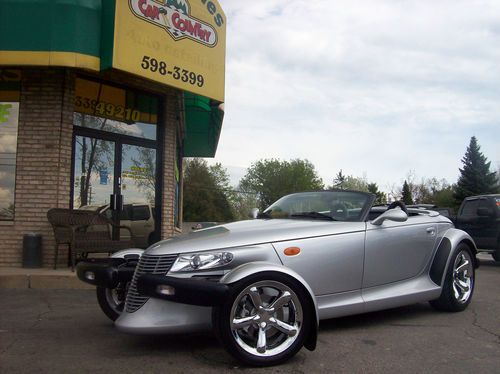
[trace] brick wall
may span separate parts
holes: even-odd
[[[175,227],[174,217],[175,181],[175,169],[174,169],[176,154],[176,130],[179,125],[179,115],[178,111],[179,103],[179,99],[173,90],[164,98],[164,114],[165,120],[168,125],[165,129],[165,133],[163,155],[163,187],[162,218],[163,216],[161,231],[162,235],[162,239],[175,235],[177,231]]]
[[[69,201],[73,104],[73,75],[63,70],[34,69],[22,71],[21,93],[19,113],[16,171],[15,216],[14,222],[3,222],[0,228],[0,266],[20,266],[22,261],[22,235],[29,232],[41,233],[43,237],[43,262],[45,267],[53,263],[54,243],[51,228],[47,221],[46,214],[47,210],[53,207],[69,207]],[[61,259],[66,255],[63,251]]]
[[[47,221],[46,214],[49,209],[55,207],[68,208],[70,203],[72,141],[74,97],[74,79],[76,74],[73,70],[55,69],[23,69],[22,74],[21,99],[20,100],[16,172],[15,218],[13,222],[0,222],[0,266],[22,266],[22,239],[24,233],[32,232],[43,234],[43,267],[52,267],[54,259],[54,241],[51,228]],[[104,79],[157,94],[163,97],[163,123],[159,124],[165,128],[163,156],[164,166],[159,175],[163,177],[163,200],[161,237],[165,238],[175,234],[173,213],[175,192],[174,185],[175,140],[176,132],[179,127],[179,92],[124,74],[112,72],[101,75]],[[62,245],[59,251],[59,264],[64,265],[67,260],[67,249]]]

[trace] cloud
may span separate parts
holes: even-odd
[[[252,162],[265,157],[294,158],[307,158],[315,165],[327,184],[341,168],[349,174],[360,175],[366,172],[368,178],[383,186],[400,181],[410,169],[420,176],[446,178],[450,183],[456,180],[461,159],[471,136],[476,134],[484,153],[494,165],[500,161],[498,142],[500,135],[500,67],[500,4],[496,1],[448,1],[432,2],[410,1],[304,1],[300,0],[255,2],[220,0],[228,18],[226,78],[226,113],[216,160],[230,166],[247,167]]]

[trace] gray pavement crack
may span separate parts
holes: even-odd
[[[35,321],[29,328],[30,329],[35,328],[41,321],[43,316],[53,312],[53,309],[51,304],[47,296],[48,295],[44,295],[42,299],[43,301],[46,305],[48,310],[43,312],[38,313],[38,314]]]
[[[36,317],[35,316],[35,320],[28,328],[28,329],[32,329],[36,327],[40,322],[45,315],[53,312],[53,308],[47,296],[44,296],[42,299],[46,305],[48,310],[43,312],[38,313]],[[8,352],[20,339],[21,338],[18,338],[13,340],[11,344],[10,344],[0,352],[0,356],[1,356]]]
[[[471,308],[471,311],[473,315],[473,321],[472,325],[478,328],[484,332],[497,338],[496,339],[495,343],[497,344],[500,344],[500,334],[498,333],[496,333],[480,325],[480,324],[478,321],[478,316],[476,310],[473,308]]]

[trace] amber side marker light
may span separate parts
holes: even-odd
[[[297,247],[289,247],[284,250],[284,254],[288,256],[295,256],[301,253],[301,249]]]

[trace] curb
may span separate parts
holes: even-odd
[[[79,280],[74,274],[70,275],[62,274],[0,274],[0,289],[95,289],[95,287]]]

